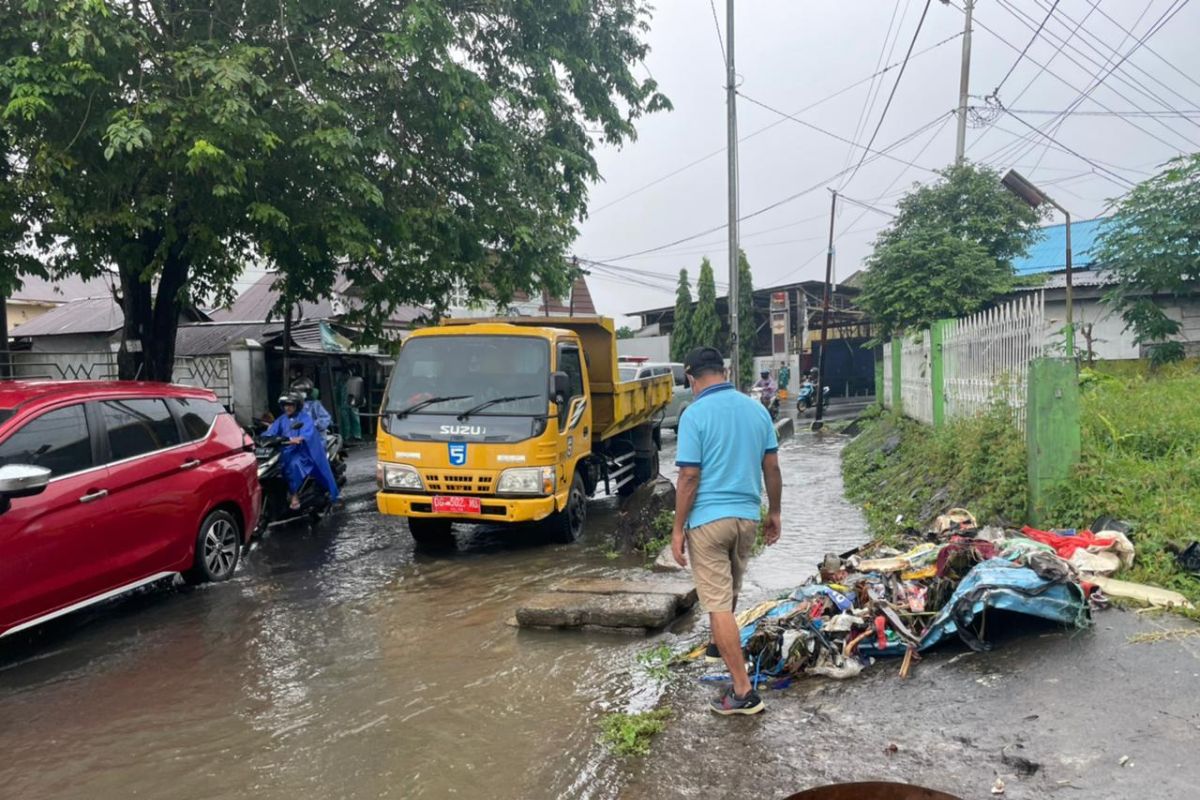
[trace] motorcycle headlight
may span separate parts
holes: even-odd
[[[392,489],[423,490],[424,486],[418,471],[414,467],[404,464],[383,464],[383,480],[385,488]]]
[[[496,492],[500,494],[524,494],[547,495],[553,493],[555,482],[555,467],[525,467],[505,470],[501,475],[497,485]]]

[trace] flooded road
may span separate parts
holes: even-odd
[[[606,711],[648,708],[661,690],[639,670],[636,655],[658,641],[673,643],[702,635],[690,617],[653,641],[598,634],[516,631],[505,624],[517,602],[566,576],[616,576],[639,571],[641,558],[609,559],[601,536],[617,507],[607,500],[592,503],[588,536],[575,546],[551,545],[532,532],[467,531],[453,554],[416,553],[403,520],[379,516],[360,485],[357,498],[317,530],[279,529],[252,552],[233,582],[199,589],[159,588],[0,642],[0,783],[10,797],[355,798],[444,797],[535,798],[624,796],[629,766],[597,744],[597,722]],[[865,539],[861,515],[842,499],[838,457],[842,439],[801,434],[780,449],[785,475],[783,540],[751,563],[746,594],[748,601],[790,589],[807,575],[825,551],[847,549]],[[369,481],[371,465],[360,458],[356,477]],[[670,442],[663,465],[673,461]]]

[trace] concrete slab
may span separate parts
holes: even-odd
[[[664,594],[673,597],[680,612],[685,611],[696,603],[697,597],[694,585],[688,581],[665,579],[632,580],[579,578],[567,580],[551,586],[550,592],[598,594],[603,595],[646,594]]]
[[[688,567],[681,567],[675,560],[670,545],[668,545],[661,551],[651,567],[652,572],[665,573],[690,574],[690,562]]]
[[[674,620],[679,612],[676,599],[672,594],[605,594],[570,592],[547,592],[528,599],[516,611],[516,620],[523,627],[577,628],[587,626],[610,628],[660,628]]]

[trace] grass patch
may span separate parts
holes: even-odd
[[[1026,454],[1022,436],[1013,425],[1010,409],[998,405],[983,416],[952,421],[939,431],[893,414],[864,415],[861,434],[844,449],[842,467],[847,498],[862,505],[870,528],[876,536],[892,541],[910,529],[923,529],[939,514],[951,507],[970,508],[981,524],[1018,524],[1025,516],[1027,475]]]
[[[1137,558],[1134,567],[1118,576],[1123,579],[1153,584],[1181,592],[1191,600],[1200,604],[1200,579],[1181,570],[1174,553],[1200,536],[1200,373],[1195,362],[1150,369],[1140,363],[1105,365],[1081,375],[1082,458],[1070,481],[1049,494],[1047,510],[1057,526],[1086,526],[1103,514],[1132,522]]]
[[[637,659],[643,670],[649,677],[660,683],[666,683],[670,678],[670,666],[674,659],[674,655],[670,647],[666,644],[661,644],[638,654]]]
[[[670,709],[662,708],[636,714],[620,713],[612,713],[605,716],[601,722],[601,740],[618,754],[642,756],[649,754],[651,738],[663,731],[671,714]]]

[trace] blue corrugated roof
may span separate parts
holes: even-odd
[[[1027,275],[1065,270],[1065,223],[1042,227],[1043,236],[1031,246],[1025,256],[1014,259],[1013,266],[1017,275]],[[1095,263],[1091,251],[1103,224],[1108,218],[1102,217],[1088,220],[1073,220],[1071,228],[1072,240],[1072,269],[1088,269]]]

